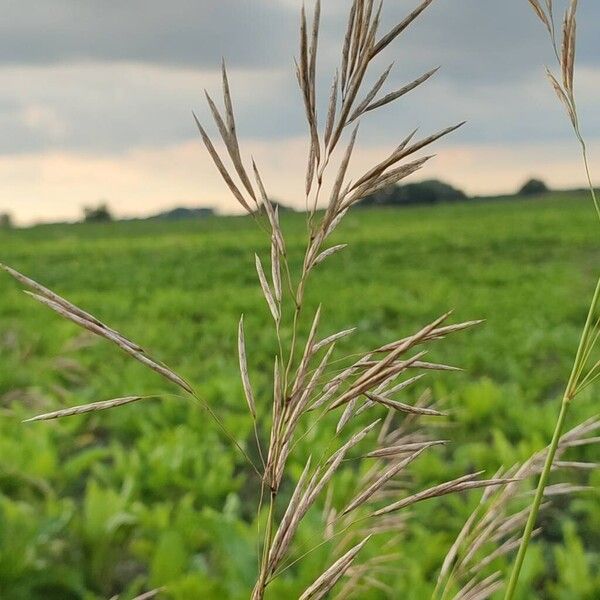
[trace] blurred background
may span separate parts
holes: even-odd
[[[132,0],[125,2],[23,0],[6,5],[0,22],[0,259],[54,290],[126,334],[191,381],[243,444],[253,435],[238,374],[237,321],[245,313],[249,364],[261,420],[269,419],[272,357],[277,344],[254,270],[254,251],[267,257],[270,242],[230,197],[197,137],[191,110],[208,122],[203,89],[219,94],[221,57],[227,61],[243,155],[255,156],[272,197],[280,203],[293,273],[301,268],[306,234],[302,195],[307,148],[303,110],[293,71],[300,4],[299,0]],[[484,325],[432,345],[430,359],[462,367],[462,373],[432,374],[406,396],[410,402],[427,390],[451,415],[438,433],[453,443],[418,460],[410,475],[419,489],[482,468],[488,474],[529,457],[550,439],[561,395],[570,370],[599,265],[598,230],[579,155],[568,121],[544,76],[543,64],[554,64],[550,45],[526,0],[438,0],[385,55],[395,62],[390,89],[440,64],[443,69],[416,92],[364,120],[351,169],[361,172],[385,155],[417,125],[424,135],[467,118],[467,126],[435,146],[437,155],[418,179],[366,199],[334,236],[349,248],[318,268],[307,295],[307,319],[321,302],[327,334],[356,325],[356,333],[339,345],[341,356],[362,352],[412,332],[451,308],[453,321],[485,318]],[[247,598],[256,574],[256,486],[251,474],[203,411],[150,371],[35,303],[6,275],[0,277],[0,598],[8,600],[122,600],[163,585],[174,600]],[[527,559],[519,598],[590,599],[600,598],[600,476],[595,469],[554,476],[589,489],[555,501],[543,514],[543,530]],[[359,598],[430,598],[441,561],[480,496],[476,493],[421,504],[411,512],[395,548],[399,558],[382,587],[360,592]],[[596,173],[600,151],[598,2],[581,2],[576,85],[581,118]],[[325,1],[319,70],[324,103],[338,58],[348,2]],[[122,409],[47,423],[21,424],[30,416],[68,406],[136,394],[160,396]],[[271,598],[295,598],[330,559],[327,544],[290,569],[273,585]],[[316,430],[299,444],[290,472],[297,477],[308,454],[324,452],[328,442]],[[569,427],[597,412],[597,389],[589,388],[571,409]],[[298,557],[321,539],[323,524],[317,513],[308,519],[295,549]],[[384,30],[414,7],[414,0],[388,1],[381,26]],[[594,446],[573,449],[568,460],[597,462],[600,451]],[[493,566],[505,570],[510,562],[502,557]],[[339,487],[349,486],[351,466]]]
[[[291,60],[297,51],[299,0],[173,0],[133,0],[121,3],[26,0],[8,3],[0,22],[0,211],[11,213],[16,224],[79,218],[82,206],[106,200],[120,216],[146,215],[177,205],[209,206],[225,212],[238,210],[200,147],[191,114],[193,108],[205,122],[204,88],[213,93],[219,88],[221,57],[227,61],[244,150],[261,164],[273,195],[300,207],[306,147],[304,117]],[[559,188],[579,186],[583,183],[576,147],[567,123],[543,76],[543,64],[555,64],[550,45],[526,0],[462,0],[459,6],[448,0],[440,0],[395,44],[387,59],[396,61],[389,83],[390,90],[439,65],[441,69],[425,88],[366,120],[359,138],[363,148],[354,165],[358,168],[371,164],[417,125],[424,134],[466,119],[467,127],[440,146],[428,175],[446,180],[473,195],[512,192],[529,177],[536,176]],[[600,8],[596,2],[584,2],[580,8],[577,83],[581,117],[593,154],[600,136],[600,117],[595,109],[600,73],[599,42],[595,30]],[[320,66],[322,97],[325,104],[344,32],[347,1],[333,0],[324,3]],[[406,0],[387,3],[381,29],[397,22],[414,4]],[[562,3],[556,3],[556,14],[562,14]]]

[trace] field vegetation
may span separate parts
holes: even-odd
[[[171,598],[247,598],[256,578],[257,525],[252,475],[200,406],[178,395],[164,380],[26,298],[14,282],[3,276],[0,289],[0,596],[9,600],[130,597],[141,591],[166,585]],[[546,445],[553,431],[557,403],[569,373],[600,254],[593,210],[586,195],[554,194],[540,198],[460,202],[432,207],[361,209],[349,214],[331,243],[349,243],[348,249],[317,267],[305,301],[309,315],[322,303],[329,334],[355,326],[356,332],[339,343],[345,354],[359,353],[411,333],[451,307],[455,322],[484,318],[487,322],[455,339],[429,347],[428,360],[462,366],[462,373],[431,373],[406,393],[411,403],[428,389],[451,417],[432,424],[450,444],[434,449],[414,463],[411,474],[417,490],[481,468],[491,477],[499,467],[522,461]],[[272,350],[276,341],[254,271],[253,252],[268,253],[268,242],[249,217],[208,218],[173,222],[95,223],[0,231],[0,259],[36,279],[140,343],[190,381],[249,449],[254,435],[238,372],[236,315],[243,314],[253,350],[248,353],[260,427],[270,412]],[[559,478],[591,489],[556,499],[543,514],[543,528],[527,557],[517,598],[594,598],[600,596],[600,535],[599,474],[581,468]],[[391,545],[397,560],[380,577],[395,598],[429,598],[444,556],[482,493],[475,491],[415,505]],[[332,541],[317,548],[274,581],[269,598],[296,598],[331,559]],[[138,404],[53,422],[22,424],[22,419],[67,406],[122,396],[124,389],[152,397]],[[282,214],[292,270],[301,267],[306,223],[303,214]],[[307,455],[324,453],[329,441],[310,431],[301,440],[289,471],[298,478]],[[319,513],[309,515],[293,550],[297,558],[321,542],[323,525]],[[588,388],[570,408],[568,427],[595,415],[596,399]],[[569,451],[569,461],[595,461],[599,449],[586,445]],[[342,468],[337,494],[352,480],[352,462]],[[389,591],[375,587],[360,597],[385,598]],[[365,557],[378,555],[376,542],[365,548]]]

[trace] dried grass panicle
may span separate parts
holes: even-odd
[[[549,15],[539,2],[539,0],[528,0],[533,9],[536,14],[542,23],[545,25],[549,32],[551,31],[551,22],[549,18]]]
[[[135,402],[150,398],[149,396],[133,396],[91,403],[72,407],[43,414],[24,420],[24,422],[31,422],[55,419],[92,412],[96,412],[126,405]]]
[[[253,390],[250,382],[247,362],[244,329],[244,325],[243,314],[240,319],[238,331],[238,348],[240,372],[246,399],[250,412],[254,420],[256,419],[256,407]]]
[[[382,404],[400,412],[402,412],[427,416],[444,416],[445,413],[432,409],[415,407],[404,403],[393,400],[383,395],[366,392],[365,395],[374,402]]]
[[[341,193],[346,177],[350,161],[355,145],[358,132],[358,126],[356,126],[353,131],[347,146],[346,151],[343,157],[334,182],[330,197],[330,200],[324,216],[324,223],[329,224],[334,217],[338,214],[340,205],[343,200]],[[313,253],[319,250],[315,245]]]
[[[8,266],[4,265],[0,263],[1,268],[26,287],[30,288],[40,296],[52,301],[61,306],[67,311],[80,318],[91,323],[104,330],[109,334],[120,340],[134,350],[139,352],[143,352],[143,348],[127,339],[121,334],[103,323],[87,312],[81,309],[52,291]]]
[[[501,574],[497,572],[490,575],[483,580],[478,582],[475,577],[472,584],[457,594],[454,600],[484,600],[490,597],[503,587],[503,583],[501,580]]]
[[[262,291],[272,316],[275,322],[279,323],[281,317],[279,307],[274,295],[268,282],[264,271],[260,257],[255,253],[255,265]]]
[[[336,435],[339,435],[342,430],[355,415],[356,410],[356,406],[358,402],[358,398],[354,398],[348,402],[343,412],[338,421],[336,428]]]
[[[335,600],[347,600],[350,598],[360,598],[360,594],[371,588],[381,589],[387,597],[393,597],[395,591],[375,577],[387,574],[393,574],[397,569],[393,566],[386,566],[383,562],[388,561],[399,562],[402,558],[396,554],[390,554],[372,558],[360,564],[353,564],[346,572],[346,581],[334,597]]]
[[[150,600],[156,598],[160,594],[166,591],[165,587],[161,587],[139,595],[131,600]],[[119,600],[121,596],[115,595],[109,600]]]
[[[583,149],[585,162],[587,162],[587,156],[585,156],[585,145],[580,133],[575,99],[574,80],[576,49],[576,15],[578,4],[577,0],[570,0],[564,16],[562,28],[562,39],[560,43],[557,38],[554,21],[552,2],[546,1],[543,7],[538,0],[528,0],[536,15],[549,32],[552,46],[560,71],[560,77],[556,77],[548,67],[546,67],[546,74],[557,96],[566,109],[576,134]]]
[[[320,350],[327,346],[340,340],[352,334],[356,331],[356,326],[336,333],[331,335],[316,343],[313,348],[313,352],[316,353]]]
[[[258,474],[258,470],[246,452],[210,406],[198,396],[192,387],[187,381],[165,365],[150,357],[139,345],[132,342],[88,313],[69,302],[57,294],[11,268],[2,267],[21,283],[33,289],[38,293],[26,291],[27,294],[56,312],[63,317],[90,332],[112,342],[129,355],[170,382],[178,386],[199,402],[233,445],[241,454],[253,470]],[[93,403],[97,410],[101,407],[102,409],[113,408],[130,402],[108,402]],[[72,414],[72,408],[64,411],[56,411],[56,418]]]
[[[300,596],[300,600],[318,600],[325,597],[349,568],[358,554],[369,540],[371,536],[367,537],[351,549],[334,563]]]
[[[572,0],[566,11],[563,26],[563,36],[561,60],[561,68],[564,88],[568,91],[571,96],[573,95],[574,66],[575,62],[576,36],[576,20],[577,0]]]
[[[271,267],[272,281],[275,299],[279,308],[281,304],[283,291],[282,290],[281,263],[280,259],[281,257],[281,253],[276,236],[274,234],[271,239]]]
[[[202,139],[209,154],[227,186],[235,198],[249,214],[252,214],[252,208],[232,178],[215,148],[210,138],[195,114],[193,116]]]
[[[321,7],[320,0],[316,0],[311,37],[309,42],[307,20],[304,5],[301,12],[300,49],[300,59],[297,65],[297,77],[303,96],[307,121],[309,126],[310,138],[310,145],[306,181],[306,195],[308,196],[311,190],[316,172],[321,158],[321,153],[317,121],[316,96],[316,67]]]
[[[386,81],[393,67],[394,63],[391,63],[376,82],[368,93],[349,118],[349,123],[352,123],[366,112],[371,103]]]
[[[416,459],[425,451],[425,447],[413,453],[399,462],[391,465],[370,485],[354,498],[346,508],[342,511],[342,515],[345,515],[362,505],[389,481]]]
[[[279,253],[282,257],[286,257],[286,247],[279,221],[278,209],[272,203],[268,198],[266,190],[255,161],[252,159],[253,171],[259,192],[261,203],[268,218],[272,233],[272,241],[274,240],[277,246]]]
[[[33,290],[35,292],[25,291],[26,294],[55,311],[60,315],[86,330],[115,344],[123,351],[162,376],[191,394],[194,393],[189,383],[166,366],[150,357],[141,346],[129,340],[120,333],[108,326],[92,315],[76,306],[59,295],[8,266],[0,265],[6,271],[20,283]]]
[[[346,196],[346,198],[342,206],[345,209],[349,208],[366,196],[389,186],[398,184],[402,180],[412,175],[421,169],[434,155],[430,155],[392,169],[374,175],[363,182],[360,186],[350,189]]]
[[[371,52],[373,57],[380,53],[413,23],[421,14],[424,10],[432,4],[433,0],[423,0],[406,18],[393,28],[379,40]]]
[[[226,69],[224,60],[222,66],[222,80],[223,98],[225,109],[225,120],[221,115],[216,105],[209,94],[205,91],[206,98],[211,112],[236,173],[254,205],[258,208],[258,202],[256,194],[242,160],[237,134],[232,102]],[[228,173],[208,136],[195,116],[197,124],[205,144],[224,179],[237,199],[247,211],[252,212],[248,202],[233,182],[233,178]]]
[[[312,395],[316,388],[329,362],[331,356],[335,348],[335,344],[332,344],[327,352],[324,356],[308,382],[302,391],[290,398],[289,407],[289,412],[287,418],[287,425],[284,437],[284,441],[290,441],[299,420],[306,411]]]
[[[388,94],[376,101],[369,103],[364,109],[364,113],[369,112],[386,105],[400,98],[420,85],[425,82],[439,70],[439,66],[428,71],[416,79],[395,91]]]
[[[321,305],[319,305],[314,315],[310,331],[308,335],[304,350],[295,375],[291,394],[292,396],[296,395],[304,382],[307,375],[310,362],[315,354],[315,347],[320,319],[321,313]]]
[[[501,478],[485,480],[478,479],[484,472],[478,472],[472,474],[466,475],[419,492],[384,507],[373,512],[373,516],[379,516],[384,515],[404,509],[418,502],[429,499],[440,497],[444,495],[475,489],[497,486],[503,486],[518,481],[513,478]]]
[[[242,161],[237,135],[234,114],[225,63],[223,60],[222,65],[222,82],[227,128],[227,138],[224,138],[234,167],[240,178],[245,188],[257,207],[258,204],[255,192]]]
[[[419,451],[438,445],[444,445],[448,443],[448,440],[431,440],[433,441],[428,441],[408,443],[384,447],[370,452],[365,455],[365,458],[387,458],[396,457],[396,456]]]
[[[406,389],[421,380],[426,374],[422,373],[394,385],[390,388],[388,387],[388,382],[378,387],[375,391],[377,393],[385,393],[389,395],[395,394],[405,390]],[[393,381],[389,383],[393,384]]]
[[[469,592],[477,585],[481,590],[479,598],[489,598],[492,592],[487,589],[484,578],[497,559],[511,553],[519,546],[521,530],[529,515],[528,497],[531,493],[525,490],[543,469],[548,447],[534,454],[521,464],[498,472],[493,479],[513,479],[510,483],[499,488],[490,487],[485,490],[479,504],[467,520],[447,554],[440,570],[436,591],[440,594],[459,588],[459,597],[470,597]],[[563,456],[571,447],[597,443],[600,439],[592,434],[600,430],[600,420],[594,416],[564,434],[560,440],[554,466],[564,476],[565,470],[591,469],[591,464],[561,460]],[[568,483],[557,483],[546,488],[546,498],[583,491],[587,487]],[[547,500],[542,506],[542,511],[552,503]]]
[[[278,563],[281,557],[283,544],[286,539],[290,539],[294,532],[299,522],[302,509],[301,504],[303,496],[306,491],[306,486],[312,463],[312,457],[309,456],[302,473],[293,492],[272,543],[270,551],[269,560],[271,565],[270,574],[274,573],[274,568]]]

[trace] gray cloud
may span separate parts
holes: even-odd
[[[0,26],[0,62],[10,64],[48,64],[81,60],[110,61],[134,61],[166,64],[204,66],[213,64],[232,47],[231,58],[239,65],[267,65],[287,50],[289,36],[296,26],[289,18],[290,10],[271,1],[243,0],[131,0],[124,2],[112,0],[17,0],[3,7],[3,16]]]
[[[219,93],[221,73],[125,63],[115,64],[85,64],[0,68],[0,125],[4,134],[0,137],[0,153],[29,152],[37,150],[62,149],[96,152],[119,151],[133,146],[162,145],[188,139],[196,134],[191,112],[194,108],[202,115],[205,104],[203,88]],[[294,131],[286,125],[286,113],[297,111],[296,122],[301,127],[299,103],[288,101],[289,86],[280,84],[284,76],[276,71],[256,71],[232,70],[231,86],[236,99],[237,112],[244,134],[268,138],[272,135],[286,136]]]
[[[305,128],[291,63],[297,44],[297,10],[301,0],[131,0],[124,2],[92,0],[19,0],[5,6],[0,33],[0,153],[7,154],[59,149],[89,152],[117,152],[136,147],[179,143],[195,135],[190,115],[192,107],[206,116],[202,91],[205,86],[218,93],[217,70],[222,54],[228,58],[241,135],[258,139],[278,139],[300,135]],[[368,143],[392,142],[415,123],[427,130],[466,118],[470,125],[460,133],[460,142],[513,143],[560,139],[570,135],[563,119],[554,118],[559,109],[543,80],[542,63],[552,59],[544,33],[525,0],[438,0],[388,53],[396,62],[390,85],[401,84],[437,64],[444,66],[434,80],[400,103],[369,119],[363,135]],[[335,69],[347,2],[343,0],[325,2],[321,67],[325,75]],[[600,3],[584,3],[579,16],[580,64],[590,72],[600,68],[600,39],[592,29],[600,16]],[[403,16],[417,1],[388,2],[382,24],[384,30]],[[581,108],[589,134],[600,136],[600,124],[590,98],[582,94]],[[320,87],[326,92],[330,83],[324,75]]]
[[[80,60],[142,62],[200,67],[213,66],[223,54],[235,65],[269,66],[286,64],[296,47],[297,15],[301,2],[293,0],[130,0],[123,2],[109,0],[21,0],[7,3],[0,26],[0,64],[47,64]],[[466,79],[511,77],[528,69],[524,56],[549,57],[543,33],[526,0],[437,0],[404,37],[401,60],[416,62],[444,60],[449,75]],[[580,58],[587,63],[597,62],[600,40],[593,30],[600,17],[600,4],[589,2],[580,8]],[[324,4],[324,26],[328,37],[338,36],[342,33],[348,1],[331,0]],[[382,22],[383,29],[398,21],[416,4],[416,0],[387,1]]]

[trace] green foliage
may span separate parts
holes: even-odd
[[[184,399],[154,374],[25,298],[11,279],[1,277],[0,288],[0,598],[8,600],[105,600],[118,592],[123,600],[161,584],[174,600],[247,598],[256,574],[256,481],[198,405]],[[307,316],[321,300],[331,333],[357,324],[357,333],[340,343],[343,353],[359,352],[412,331],[451,307],[456,321],[482,317],[488,321],[478,329],[430,346],[430,359],[464,367],[464,374],[430,374],[415,395],[429,387],[453,412],[449,427],[439,433],[454,443],[414,463],[415,484],[421,487],[480,468],[492,472],[525,457],[548,441],[556,416],[556,408],[577,342],[600,255],[587,198],[556,196],[534,203],[508,201],[446,204],[431,208],[364,210],[351,213],[333,243],[349,242],[349,248],[318,268],[307,298]],[[200,220],[49,226],[0,232],[1,259],[53,288],[131,337],[192,381],[249,450],[252,433],[237,369],[236,331],[239,314],[245,313],[248,356],[260,417],[265,420],[270,406],[269,373],[275,342],[250,258],[253,250],[267,247],[250,218],[210,218]],[[526,558],[520,598],[595,598],[600,596],[597,567],[600,548],[599,475],[594,474],[591,491],[544,513],[544,532]],[[390,549],[400,556],[385,580],[400,598],[428,599],[442,558],[479,496],[474,494],[417,504],[400,540]],[[162,394],[162,398],[104,413],[24,426],[20,421],[39,412],[128,394]],[[293,598],[312,581],[332,554],[327,543],[285,572],[269,591],[272,598]],[[305,224],[304,215],[283,215],[293,269],[300,265]],[[293,558],[298,558],[322,540],[322,521],[315,511],[301,531]],[[312,430],[297,446],[296,478],[307,454],[321,455],[329,442]],[[572,406],[571,425],[598,410],[591,388]],[[578,448],[569,455],[572,460],[598,460],[597,448]],[[342,472],[335,495],[345,498],[353,476]],[[365,558],[377,553],[380,540],[365,548]],[[386,596],[374,590],[360,597],[378,599]],[[585,474],[573,474],[575,484],[583,482]]]
[[[558,581],[550,586],[551,596],[557,600],[566,600],[574,597],[591,600],[597,597],[600,581],[600,575],[597,570],[598,558],[597,552],[593,555],[587,555],[581,539],[577,536],[576,527],[572,521],[566,521],[563,527],[564,535],[564,545],[555,548],[555,556],[557,565]]]

